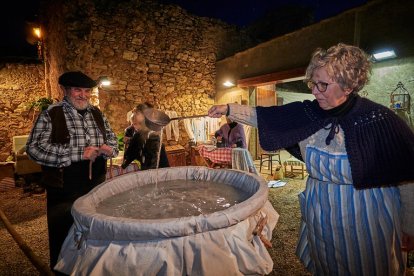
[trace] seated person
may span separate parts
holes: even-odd
[[[150,130],[145,125],[145,118],[142,113],[145,108],[151,108],[152,104],[146,103],[137,106],[134,110],[132,118],[134,130],[132,136],[129,140],[129,145],[126,150],[124,156],[124,160],[122,166],[125,169],[132,161],[137,160],[140,162],[142,170],[153,169],[157,168],[157,159],[160,143],[160,137],[158,133]],[[159,168],[169,167],[165,146],[162,143],[159,164]]]
[[[234,147],[246,148],[246,140],[243,125],[236,122],[232,122],[228,117],[226,117],[227,123],[220,127],[220,128],[217,132],[216,130],[215,136],[217,140],[217,147],[229,147],[236,148]]]

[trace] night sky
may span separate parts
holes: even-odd
[[[159,0],[160,2],[177,4],[193,14],[200,16],[210,17],[220,19],[227,23],[244,27],[264,16],[269,12],[280,9],[287,6],[299,5],[303,7],[307,7],[314,11],[313,16],[316,23],[322,19],[336,15],[345,10],[364,4],[368,0]],[[37,54],[35,45],[30,44],[27,37],[31,29],[27,22],[31,22],[35,21],[38,10],[38,0],[9,1],[2,4],[0,20],[3,32],[0,41],[0,57],[29,57],[36,58]]]
[[[3,1],[0,10],[0,23],[2,27],[2,32],[0,40],[0,57],[37,57],[37,51],[36,46],[29,44],[26,38],[28,37],[27,33],[31,31],[29,25],[25,22],[34,22],[37,14],[38,6],[38,1],[34,0],[33,1],[29,0],[20,1],[12,0],[13,1],[7,0],[8,1]]]
[[[341,12],[348,9],[359,6],[367,2],[367,0],[159,0],[164,3],[175,3],[184,8],[191,13],[201,16],[216,18],[220,19],[230,24],[237,25],[241,27],[246,26],[250,24],[270,11],[280,9],[286,6],[303,6],[311,8],[314,12],[314,17],[316,21],[339,14]]]

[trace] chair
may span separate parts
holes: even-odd
[[[300,175],[303,180],[306,174],[306,168],[305,164],[301,161],[292,156],[290,158],[286,159],[284,163],[285,177],[293,178],[297,176],[298,175]]]
[[[261,172],[262,167],[263,163],[267,162],[268,168],[269,171],[270,169],[270,174],[273,175],[273,162],[279,162],[279,165],[282,165],[280,155],[280,151],[275,151],[269,152],[263,151],[260,156],[260,165],[259,172]]]
[[[28,135],[24,135],[22,136],[14,136],[13,139],[13,152],[15,160],[15,173],[19,176],[24,176],[35,173],[39,173],[41,172],[41,168],[39,164],[28,158],[27,154],[25,152],[25,147],[28,137]]]

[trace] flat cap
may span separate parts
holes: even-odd
[[[91,88],[97,86],[97,85],[96,81],[95,81],[83,73],[79,71],[73,71],[71,72],[67,72],[61,75],[58,80],[58,83],[63,86],[68,87],[72,87]]]

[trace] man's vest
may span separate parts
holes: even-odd
[[[69,131],[67,127],[66,120],[64,115],[63,106],[57,106],[48,110],[49,115],[51,119],[52,126],[51,137],[51,143],[63,144],[67,144],[70,142],[70,138]],[[63,188],[63,174],[64,168],[59,168],[46,166],[42,166],[42,184],[47,187]],[[92,106],[91,112],[96,123],[103,136],[103,137],[106,144],[106,131],[102,113],[98,108]]]
[[[63,106],[58,106],[51,108],[48,112],[51,118],[52,126],[51,141],[52,143],[65,144],[69,143],[70,139],[69,132],[67,128],[66,120],[64,114],[63,110]],[[97,107],[92,107],[91,112],[103,136],[105,143],[106,141],[106,132],[103,117],[101,112]]]

